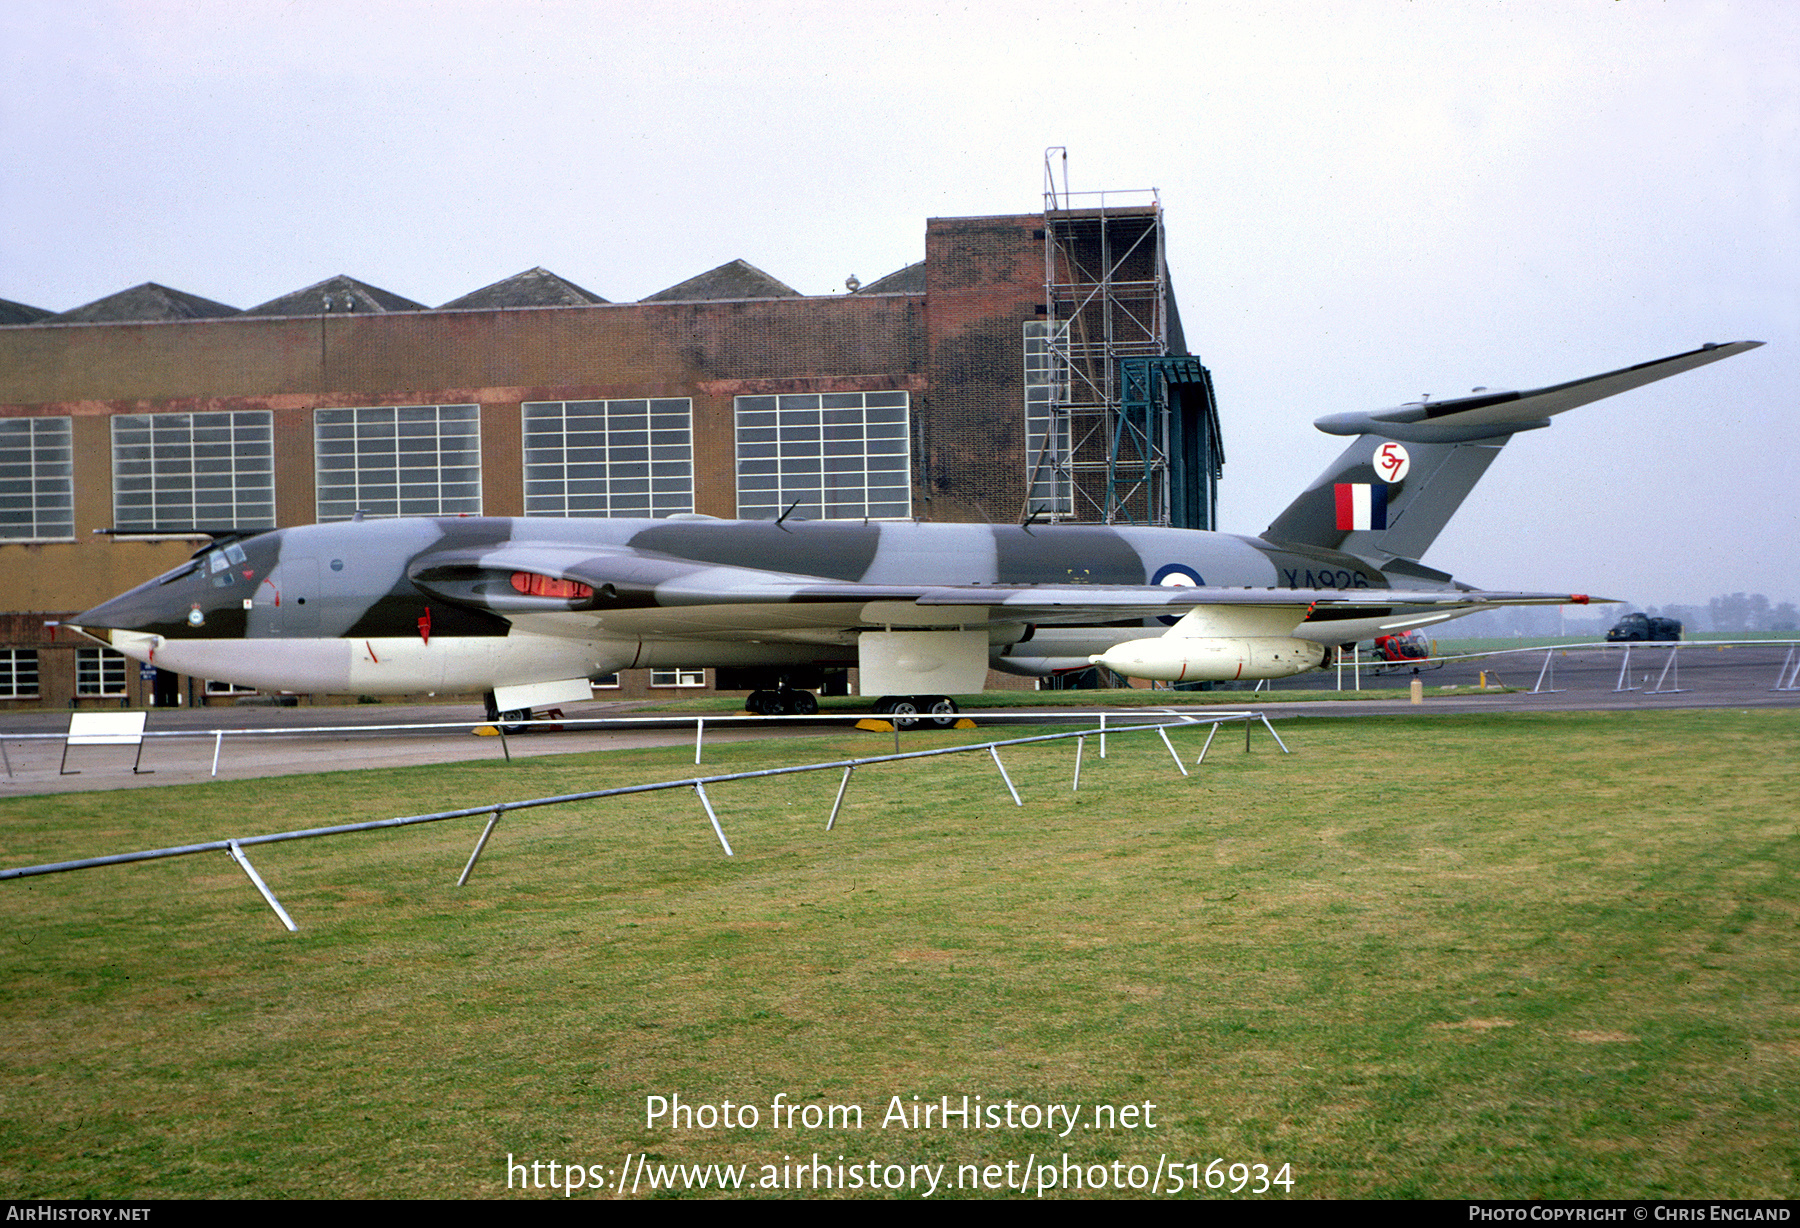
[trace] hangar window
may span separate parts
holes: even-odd
[[[650,686],[654,688],[669,687],[697,688],[705,686],[705,670],[668,669],[660,670],[652,669],[650,676]]]
[[[271,412],[247,412],[134,414],[112,417],[114,527],[130,530],[213,528],[271,529],[275,524]]]
[[[683,398],[559,402],[532,402],[523,404],[526,516],[663,517],[693,511],[693,456],[690,399]]]
[[[479,407],[471,404],[329,409],[315,410],[315,466],[318,522],[348,520],[359,511],[371,517],[481,514]]]
[[[0,420],[0,540],[19,541],[71,540],[74,536],[72,489],[71,424],[70,417],[35,417]]]
[[[1024,374],[1027,499],[1028,506],[1050,516],[1069,516],[1074,512],[1070,464],[1071,440],[1068,414],[1057,410],[1068,401],[1067,322],[1029,321],[1024,323]]]
[[[126,694],[126,658],[112,648],[77,648],[76,677],[76,692],[77,696],[118,697]]]
[[[897,391],[736,397],[737,512],[744,519],[774,519],[798,500],[795,515],[810,519],[910,518],[911,512],[909,394]]]
[[[36,698],[39,694],[39,669],[38,652],[34,649],[0,649],[0,699]]]

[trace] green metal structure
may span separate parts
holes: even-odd
[[[1107,519],[1135,521],[1134,508],[1152,524],[1208,530],[1217,530],[1217,488],[1224,458],[1217,405],[1210,373],[1194,355],[1172,355],[1155,358],[1122,358],[1117,361],[1119,400],[1108,465]]]

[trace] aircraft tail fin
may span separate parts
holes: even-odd
[[[1761,346],[1757,341],[1716,344],[1601,375],[1525,392],[1480,390],[1474,395],[1449,401],[1415,403],[1388,410],[1328,415],[1315,423],[1325,433],[1357,437],[1335,462],[1267,528],[1266,540],[1343,551],[1384,567],[1395,560],[1419,560],[1513,434],[1549,426],[1551,416]]]
[[[1408,444],[1374,432],[1357,438],[1320,477],[1271,524],[1263,536],[1269,541],[1338,550],[1383,566],[1395,559],[1419,560],[1510,438],[1510,434],[1453,443]]]

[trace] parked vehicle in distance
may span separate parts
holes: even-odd
[[[1418,630],[1404,633],[1377,637],[1374,641],[1374,656],[1378,661],[1397,664],[1427,660],[1432,655],[1433,644]]]
[[[1679,620],[1657,617],[1653,618],[1641,613],[1633,613],[1624,616],[1606,633],[1607,642],[1678,641],[1682,639],[1683,625]]]

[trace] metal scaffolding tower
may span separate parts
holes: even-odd
[[[1221,454],[1210,378],[1195,358],[1170,355],[1170,301],[1160,200],[1156,189],[1071,194],[1067,189],[1066,152],[1059,147],[1046,151],[1044,197],[1045,319],[1026,329],[1027,446],[1030,465],[1025,514],[1056,520],[1211,528]],[[1063,155],[1064,187],[1055,184],[1053,154]]]

